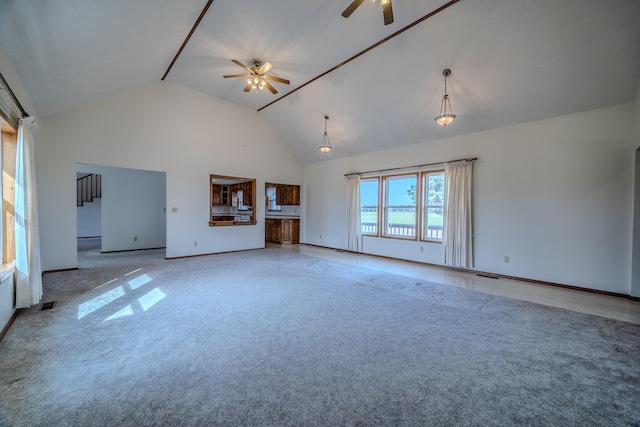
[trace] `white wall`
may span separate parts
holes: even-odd
[[[474,165],[474,205],[475,257],[477,270],[626,294],[630,292],[634,149],[634,103],[597,110],[368,154],[318,163],[305,166],[304,242],[335,248],[346,248],[346,173],[415,165],[478,156],[479,160]],[[364,252],[437,264],[443,264],[443,244],[401,241],[393,239],[364,238]],[[504,255],[510,256],[510,263],[504,263]]]
[[[102,172],[103,177],[102,184],[103,188],[102,247],[102,252],[166,247],[166,174],[162,172],[157,172],[118,168],[110,168],[110,170]]]
[[[10,277],[2,283],[0,283],[0,332],[3,330],[10,320],[12,316],[15,311],[13,304],[14,298],[14,294],[13,277]]]
[[[639,82],[637,93],[635,107],[636,111],[635,130],[635,135],[634,137],[636,150],[635,153],[635,163],[634,202],[633,225],[632,262],[632,272],[631,295],[635,297],[640,297],[640,84]]]
[[[303,167],[259,113],[167,82],[157,82],[101,100],[71,111],[48,117],[43,124],[48,143],[36,145],[36,154],[39,160],[37,177],[41,185],[39,201],[41,221],[42,258],[44,270],[71,268],[77,266],[76,243],[75,187],[76,163],[83,163],[166,172],[166,256],[173,257],[264,247],[264,206],[258,202],[257,211],[258,224],[254,226],[209,227],[209,173],[257,178],[257,194],[264,194],[264,182],[281,182],[302,183]]]
[[[631,296],[640,297],[640,148],[637,148],[635,154],[635,169],[634,192],[634,207],[633,230],[632,266]]]

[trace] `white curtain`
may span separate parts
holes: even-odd
[[[16,262],[16,308],[22,308],[39,303],[42,296],[42,273],[40,259],[40,250],[38,220],[37,215],[37,198],[35,178],[34,149],[32,131],[35,125],[32,117],[27,117],[19,120],[16,161],[15,192],[15,240]]]
[[[445,257],[445,264],[450,266],[466,268],[474,268],[473,246],[472,213],[472,171],[473,161],[461,161],[445,163],[445,237],[444,241]]]
[[[362,251],[361,219],[360,210],[360,175],[350,175],[348,178],[348,198],[347,221],[348,228],[347,235],[347,248],[352,251]]]

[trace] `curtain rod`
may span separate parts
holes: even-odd
[[[25,110],[20,102],[12,90],[2,74],[0,72],[0,82],[4,88],[5,88],[12,99],[21,112],[23,118],[25,117],[29,117],[29,115]]]
[[[360,175],[372,173],[379,173],[400,170],[419,168],[429,166],[441,165],[445,163],[461,161],[467,161],[472,162],[478,160],[477,156],[472,158],[467,158],[452,160],[444,162],[438,162],[418,165],[405,167],[401,167],[385,169],[369,171],[349,173],[344,175],[345,177],[355,175]]]

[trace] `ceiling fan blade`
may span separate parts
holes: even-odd
[[[274,94],[278,93],[278,92],[270,83],[265,81],[265,86],[270,90],[272,94]]]
[[[247,84],[244,89],[244,92],[249,92],[251,90],[252,86],[251,84]]]
[[[252,73],[252,70],[240,62],[236,60],[231,60],[232,62],[246,70],[251,73]]]
[[[364,0],[354,0],[342,13],[343,17],[347,18],[362,4]]]
[[[290,81],[286,79],[281,78],[274,76],[268,75],[264,75],[263,78],[265,79],[274,81],[285,84],[290,84]]]
[[[385,25],[388,25],[394,22],[392,6],[392,0],[381,0],[383,12],[384,22]]]
[[[265,63],[261,65],[257,72],[260,75],[262,75],[268,71],[272,68],[272,64],[268,63],[270,62],[265,62]]]
[[[250,74],[235,74],[231,75],[223,75],[223,78],[230,78],[245,77],[249,77],[252,75]]]

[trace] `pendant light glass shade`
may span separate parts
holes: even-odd
[[[323,140],[322,144],[319,148],[322,153],[327,153],[333,148],[330,144],[328,135],[327,130],[327,122],[330,116],[326,115],[323,117],[325,118],[324,131]]]
[[[452,74],[450,69],[445,69],[442,74],[445,76],[445,92],[442,99],[441,104],[440,113],[435,119],[436,123],[444,127],[449,124],[453,122],[457,115],[453,114],[449,98],[447,94],[447,87],[446,85],[447,77]]]

